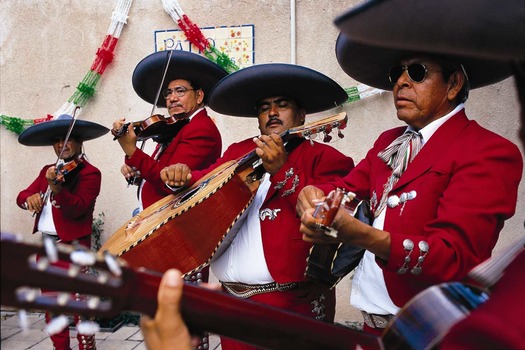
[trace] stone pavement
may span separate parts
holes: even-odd
[[[23,350],[27,349],[36,350],[53,350],[52,343],[46,331],[46,325],[43,313],[28,313],[28,329],[24,331],[20,326],[19,321],[18,312],[10,310],[1,310],[1,339],[0,346],[2,350]],[[146,350],[142,335],[138,326],[134,325],[123,325],[114,331],[102,332],[96,333],[96,340],[97,350]],[[210,335],[209,350],[221,350],[220,341],[218,335]],[[73,350],[78,349],[78,344],[75,330],[71,330],[70,334],[71,340],[71,346]]]

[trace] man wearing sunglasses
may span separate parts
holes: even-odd
[[[430,53],[373,46],[340,34],[336,44],[336,53],[339,64],[348,75],[363,83],[374,87],[392,91],[397,118],[408,125],[382,132],[364,159],[342,181],[305,187],[300,194],[297,209],[302,218],[303,239],[310,242],[340,242],[365,248],[366,252],[355,272],[350,299],[352,305],[362,311],[365,331],[381,335],[389,322],[412,297],[430,286],[448,281],[460,281],[475,266],[490,257],[504,223],[515,213],[518,189],[523,167],[523,160],[516,145],[467,118],[465,103],[469,90],[503,80],[511,74],[509,67],[490,60],[469,57],[434,55]],[[357,219],[340,209],[332,225],[338,232],[338,238],[331,238],[317,228],[312,214],[315,200],[321,198],[337,187],[353,192],[362,199],[369,199],[375,217],[370,227]]]

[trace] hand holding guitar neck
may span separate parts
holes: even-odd
[[[314,218],[318,218],[321,220],[315,224],[316,228],[324,231],[325,234],[336,239],[338,231],[331,227],[338,210],[341,205],[345,208],[350,209],[347,204],[355,202],[355,194],[351,192],[345,192],[341,189],[338,188],[331,191],[325,199],[324,201],[317,203],[313,215]],[[351,215],[354,215],[353,211],[355,211],[355,205],[353,207]]]

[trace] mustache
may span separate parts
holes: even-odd
[[[283,124],[281,120],[279,118],[275,117],[270,117],[270,118],[266,124],[266,128],[267,127],[273,122],[276,122],[282,125]]]

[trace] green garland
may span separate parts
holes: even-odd
[[[0,115],[0,124],[5,126],[7,130],[11,131],[18,135],[23,132],[26,128],[32,125],[33,125],[34,121],[29,119],[23,119],[14,117],[10,117],[4,114]]]

